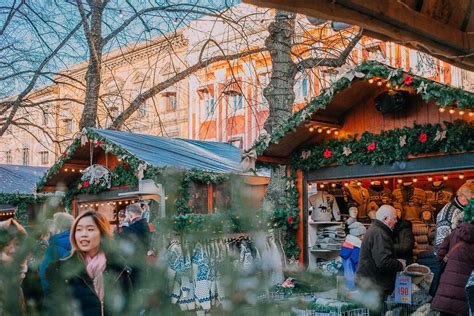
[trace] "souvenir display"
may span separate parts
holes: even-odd
[[[393,201],[392,195],[390,189],[384,187],[383,183],[380,181],[372,181],[372,183],[368,189],[370,202],[374,202],[379,206],[383,205],[384,204],[389,204]]]
[[[349,185],[347,187],[349,199],[351,202],[355,202],[357,205],[359,213],[358,214],[358,218],[363,219],[367,218],[368,210],[367,211],[369,200],[369,191],[365,188],[358,184],[357,181],[350,181]]]
[[[393,195],[396,202],[402,203],[403,210],[402,214],[404,219],[410,221],[416,221],[421,219],[421,205],[425,202],[426,198],[426,194],[424,190],[414,187],[413,182],[404,182],[400,188],[393,191]]]
[[[435,209],[435,214],[440,211],[442,207],[450,201],[453,195],[453,192],[451,188],[446,188],[443,181],[433,181],[432,186],[430,190],[425,191],[426,195],[426,202],[432,205]]]
[[[309,197],[309,202],[312,213],[311,217],[313,221],[317,222],[326,221],[333,221],[331,220],[339,221],[341,218],[339,209],[338,205],[334,196],[324,191],[319,191]]]

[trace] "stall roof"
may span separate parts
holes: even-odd
[[[284,163],[293,151],[314,137],[314,133],[309,131],[307,124],[313,121],[321,122],[338,126],[342,125],[341,118],[352,107],[366,101],[369,96],[380,93],[388,89],[384,86],[368,83],[370,78],[379,78],[390,82],[392,86],[400,85],[400,89],[407,90],[414,94],[420,95],[426,102],[433,100],[441,107],[456,106],[461,109],[474,110],[474,94],[466,91],[417,76],[411,75],[413,78],[411,86],[405,86],[403,82],[407,73],[401,69],[396,69],[374,61],[369,61],[353,67],[349,66],[342,67],[338,70],[340,78],[330,88],[325,90],[311,101],[303,108],[288,119],[286,124],[276,129],[270,134],[256,142],[253,147],[256,151],[261,161]]]
[[[111,142],[125,150],[139,159],[156,167],[175,167],[181,169],[189,169],[196,168],[209,171],[225,173],[238,173],[242,172],[240,165],[241,156],[240,149],[230,144],[217,142],[192,140],[177,138],[172,138],[140,134],[109,130],[95,129],[91,130]]]
[[[394,41],[406,46],[422,51],[465,69],[474,70],[474,20],[473,16],[474,6],[472,0],[451,0],[447,1],[429,0],[376,0],[319,0],[315,1],[301,0],[243,0],[245,2],[265,7],[271,7],[283,10],[296,12],[306,15],[328,20],[340,21],[360,26],[365,29],[365,34],[384,40]]]
[[[16,165],[0,164],[0,193],[13,193],[32,194],[34,189],[35,185],[38,181],[44,174],[48,168],[44,167],[34,167],[30,166]]]

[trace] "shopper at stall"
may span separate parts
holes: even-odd
[[[355,290],[355,275],[358,267],[360,250],[361,245],[363,237],[366,233],[366,229],[362,223],[358,222],[354,222],[348,226],[349,232],[341,248],[340,252],[340,256],[342,259],[343,267],[343,271],[346,287],[350,291]]]
[[[456,195],[451,202],[445,205],[442,209],[438,214],[436,220],[436,225],[435,250],[435,254],[438,248],[444,240],[452,231],[457,225],[460,219],[462,219],[463,213],[463,208],[467,205],[469,200],[474,196],[474,182],[467,182],[460,187],[457,191]]]
[[[415,243],[412,229],[412,225],[411,221],[403,220],[402,215],[401,209],[396,209],[397,218],[397,222],[395,226],[393,231],[394,243],[395,257],[397,258],[404,259],[407,265],[413,263],[413,248]]]
[[[147,252],[146,251],[149,245],[150,233],[148,224],[147,219],[142,217],[143,210],[139,203],[131,204],[126,208],[126,217],[129,224],[128,226],[123,226],[121,232],[119,232],[117,236],[125,238],[137,243],[136,245],[143,251]]]
[[[395,256],[394,246],[392,236],[392,232],[397,222],[397,217],[395,209],[389,205],[383,205],[376,211],[376,219],[365,235],[361,246],[359,264],[356,274],[356,280],[357,286],[363,290],[374,289],[378,292],[379,298],[379,310],[386,296],[392,293],[395,285],[396,273],[403,270],[405,265],[401,260],[397,260]]]
[[[437,257],[439,261],[444,260],[447,262],[445,269],[441,276],[440,282],[431,306],[433,310],[440,311],[442,315],[468,315],[469,312],[467,302],[465,287],[474,267],[474,217],[470,214],[465,214],[464,220],[443,242],[438,248]]]
[[[62,212],[53,214],[53,235],[48,240],[48,246],[45,252],[44,257],[39,266],[39,274],[44,295],[48,295],[49,289],[49,283],[46,277],[46,270],[50,263],[57,260],[62,259],[70,255],[71,250],[70,235],[70,230],[75,218],[68,213]]]
[[[130,294],[131,287],[130,270],[116,253],[115,248],[111,246],[112,240],[112,232],[108,221],[100,212],[88,211],[79,215],[72,227],[70,236],[72,248],[72,254],[66,259],[50,264],[47,270],[47,277],[50,282],[50,294],[47,304],[47,313],[53,315],[60,315],[73,314],[77,312],[82,315],[93,315],[122,314],[127,306],[127,299]],[[71,300],[68,294],[72,296]]]

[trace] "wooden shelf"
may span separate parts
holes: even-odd
[[[312,221],[309,221],[309,224],[312,225],[339,225],[343,223],[343,222],[326,221],[320,221],[316,222]]]

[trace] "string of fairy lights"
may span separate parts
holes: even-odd
[[[119,206],[119,207],[123,205],[133,204],[139,201],[137,200],[118,200],[120,201],[101,202],[91,202],[79,203],[79,208],[92,208],[102,206],[110,205],[115,206]]]
[[[382,183],[386,186],[395,180],[397,184],[401,184],[407,182],[411,182],[416,183],[419,181],[425,181],[429,182],[440,181],[456,180],[458,179],[463,181],[466,177],[464,173],[458,173],[456,174],[449,174],[427,175],[411,176],[407,175],[398,177],[384,178],[379,178],[349,179],[342,179],[334,180],[318,181],[310,182],[308,185],[310,190],[316,186],[320,189],[324,189],[329,187],[336,188],[338,184],[340,184],[345,187],[349,186],[349,182],[355,182],[359,186],[363,185],[363,181],[371,185],[375,185],[377,183]]]

